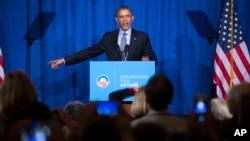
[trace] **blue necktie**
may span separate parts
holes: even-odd
[[[126,37],[127,33],[124,32],[122,38],[121,39],[120,48],[121,52],[123,52],[126,44]]]

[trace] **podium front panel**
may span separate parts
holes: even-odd
[[[124,89],[126,88],[139,87],[146,84],[150,77],[151,78],[155,73],[155,62],[153,61],[90,61],[90,101],[108,101],[109,94],[114,91]],[[123,101],[132,101],[133,97],[132,96],[128,98]]]

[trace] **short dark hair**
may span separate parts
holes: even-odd
[[[130,7],[126,6],[122,6],[118,8],[116,12],[116,16],[118,16],[119,11],[123,9],[128,9],[131,13],[132,16],[133,14],[132,9]]]
[[[148,104],[149,104],[152,109],[157,110],[161,110],[167,108],[168,104],[170,104],[172,101],[173,96],[174,92],[174,89],[172,84],[170,80],[163,74],[156,74],[152,77],[151,77],[146,86],[145,90],[146,96],[146,100]]]

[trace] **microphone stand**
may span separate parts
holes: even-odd
[[[215,98],[216,98],[217,94],[216,93],[216,85],[213,81],[213,77],[212,76],[212,81],[210,87],[210,99]],[[213,46],[213,43],[214,39],[212,37],[208,37],[207,39],[209,43],[211,50]],[[214,62],[212,60],[211,65],[212,67]],[[211,58],[213,58],[212,56]]]
[[[31,47],[33,43],[34,39],[32,38],[30,38],[26,41],[28,42],[27,51],[27,73],[30,78],[31,76]]]
[[[126,44],[124,50],[122,54],[122,61],[126,61],[127,59],[128,54],[129,50],[129,46],[130,45]]]

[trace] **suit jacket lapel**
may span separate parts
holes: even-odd
[[[119,46],[117,42],[118,38],[119,30],[115,30],[113,33],[112,37],[112,41],[113,49],[119,54],[120,54],[119,49],[118,51],[119,47]]]
[[[112,40],[113,43],[117,45],[119,45],[117,43],[119,31],[117,30],[116,29],[113,33]]]

